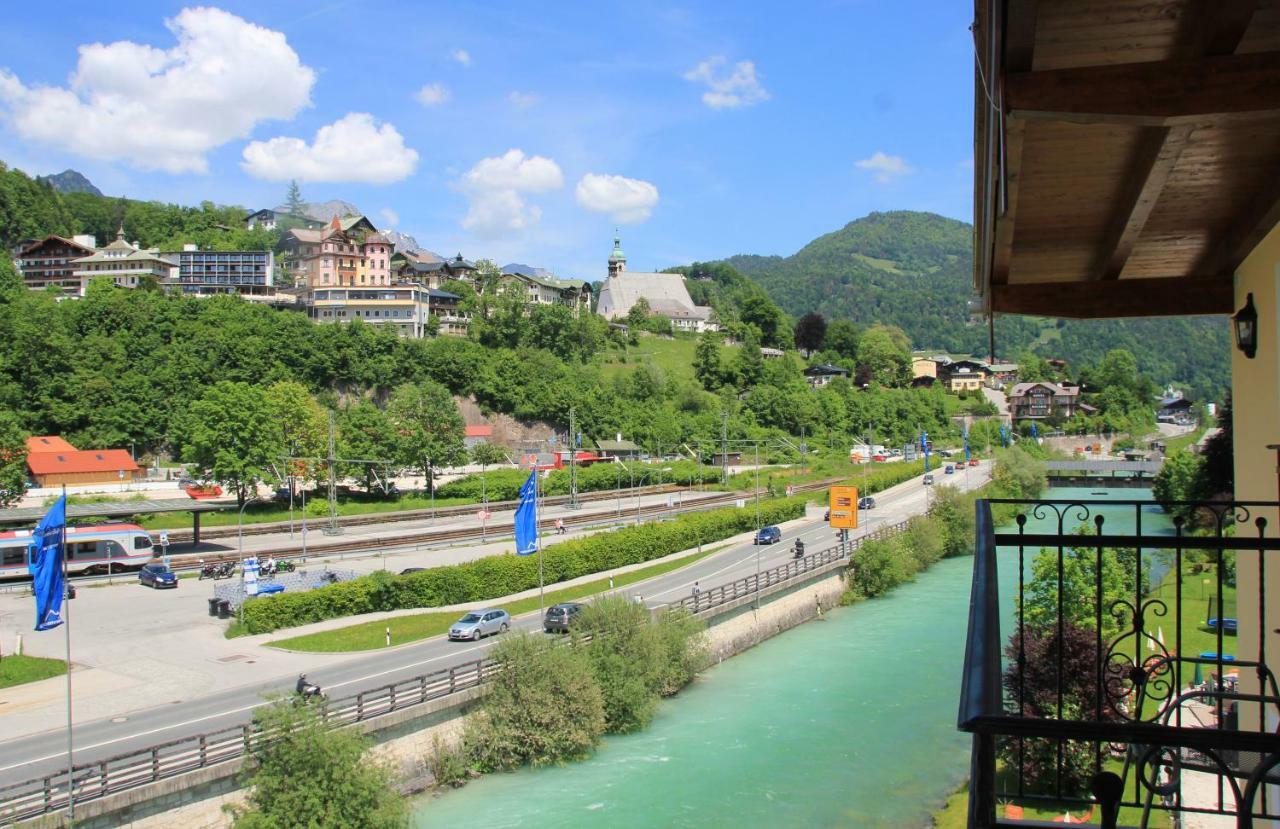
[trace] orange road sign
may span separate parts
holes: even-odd
[[[856,487],[850,486],[831,486],[829,500],[829,526],[834,529],[856,529],[858,525],[858,491]]]

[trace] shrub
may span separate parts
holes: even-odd
[[[617,487],[630,488],[633,480],[646,486],[664,483],[718,483],[721,479],[721,470],[716,467],[701,465],[691,461],[677,461],[657,465],[649,464],[599,463],[577,467],[577,488],[580,493],[609,490]],[[498,469],[468,475],[437,488],[437,496],[441,498],[455,498],[479,501],[483,494],[490,501],[508,501],[517,499],[519,489],[528,477],[528,471],[515,469]],[[541,493],[553,496],[570,494],[570,469],[551,470],[540,482]]]
[[[480,709],[466,721],[463,746],[471,759],[483,771],[512,770],[523,765],[541,766],[583,758],[597,745],[605,729],[604,702],[585,650],[571,646],[565,647],[548,638],[522,633],[507,639],[494,648],[491,655],[501,668],[494,676]]]
[[[317,829],[396,829],[409,826],[409,802],[398,795],[391,771],[364,756],[369,742],[354,730],[329,730],[316,708],[280,700],[255,712],[254,720],[261,730],[276,736],[252,742],[247,807],[238,811],[234,825],[240,829],[284,829],[303,825]]]
[[[425,759],[427,768],[431,774],[436,786],[450,785],[458,786],[468,777],[469,765],[465,753],[459,749],[454,749],[446,746],[437,733],[433,738],[431,751]]]
[[[338,617],[400,609],[434,607],[495,599],[534,588],[539,584],[537,557],[508,554],[424,570],[403,577],[380,573],[301,593],[285,593],[244,603],[241,616],[247,633],[257,634]],[[642,563],[756,528],[755,509],[726,508],[681,516],[672,521],[658,522],[550,545],[542,551],[545,584],[551,584],[622,566]],[[803,497],[762,502],[759,521],[766,525],[796,518],[804,513]]]

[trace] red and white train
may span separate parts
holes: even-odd
[[[141,567],[153,558],[153,542],[148,532],[136,524],[120,523],[70,526],[66,529],[67,569],[70,574],[103,574]],[[29,559],[33,533],[29,530],[0,531],[0,578],[25,577],[29,575]]]

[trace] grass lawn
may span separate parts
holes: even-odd
[[[602,373],[607,377],[612,377],[642,364],[652,364],[668,377],[694,379],[693,364],[697,339],[692,337],[676,337],[669,339],[645,332],[640,332],[638,345],[627,347],[625,352],[611,347],[601,358],[599,364]],[[721,362],[732,360],[739,347],[721,347]]]
[[[0,659],[0,688],[6,688],[62,675],[66,673],[66,663],[62,660],[35,657],[24,655],[8,655]]]
[[[1201,573],[1182,573],[1182,654],[1196,657],[1201,652],[1217,652],[1217,633],[1207,626],[1208,598],[1216,595],[1216,573],[1211,569]],[[1174,574],[1170,572],[1148,596],[1165,600],[1172,613],[1175,596]],[[1236,589],[1225,584],[1223,590],[1224,601],[1229,609],[1235,606]],[[1236,637],[1232,635],[1223,635],[1223,649],[1227,654],[1236,655]],[[1165,644],[1171,651],[1176,647],[1172,624],[1169,630],[1163,631]],[[1148,624],[1154,623],[1158,626],[1160,621],[1149,616]],[[1189,682],[1191,677],[1184,677],[1184,682]]]
[[[1167,455],[1179,450],[1185,449],[1199,441],[1210,424],[1206,421],[1202,420],[1195,430],[1186,434],[1166,440]]]
[[[445,634],[451,624],[459,619],[462,610],[419,614],[363,623],[333,630],[269,642],[269,646],[299,651],[323,653],[361,651],[386,648],[385,630],[390,625],[393,646]],[[651,578],[684,567],[723,549],[728,545],[720,545],[697,554],[614,576],[614,589]],[[609,578],[604,578],[567,588],[546,592],[545,597],[546,606],[584,598],[609,590]],[[479,607],[501,604],[513,617],[539,608],[539,598],[534,596],[514,602],[496,601],[475,605]]]

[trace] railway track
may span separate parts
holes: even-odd
[[[418,531],[385,538],[365,537],[320,545],[308,545],[305,552],[307,557],[321,557],[356,552],[374,552],[408,547],[437,546],[448,542],[480,540],[482,535],[480,526],[471,526],[451,529]],[[719,496],[699,500],[689,504],[669,507],[663,503],[641,506],[638,512],[634,509],[623,510],[620,516],[609,513],[561,516],[566,526],[596,526],[616,523],[620,519],[625,522],[629,516],[654,516],[666,513],[681,514],[722,507],[745,498],[753,497],[753,493],[730,492]],[[170,556],[172,568],[176,570],[193,570],[204,564],[240,560],[237,553],[213,554],[190,553]],[[271,551],[271,555],[277,559],[302,558],[304,551],[300,544]],[[833,481],[822,481],[809,484],[795,485],[792,490],[797,494],[821,490],[831,485]],[[508,532],[491,528],[485,534],[486,539],[495,540],[510,536]],[[554,530],[555,519],[548,519],[538,522],[541,530]]]
[[[343,516],[336,517],[337,525],[344,527],[429,519],[473,514],[481,507],[480,503],[440,507],[434,510],[430,508]],[[236,525],[201,527],[201,540],[286,532],[291,528],[288,521],[245,524],[241,533]],[[671,493],[693,490],[673,484],[663,484],[625,490],[628,496]],[[578,494],[579,504],[617,498],[615,489]],[[168,529],[171,544],[190,543],[193,539],[192,530]],[[492,511],[512,510],[518,505],[518,501],[490,501],[487,507]],[[544,505],[569,504],[570,495],[544,497]],[[316,526],[328,523],[327,517],[311,519]]]

